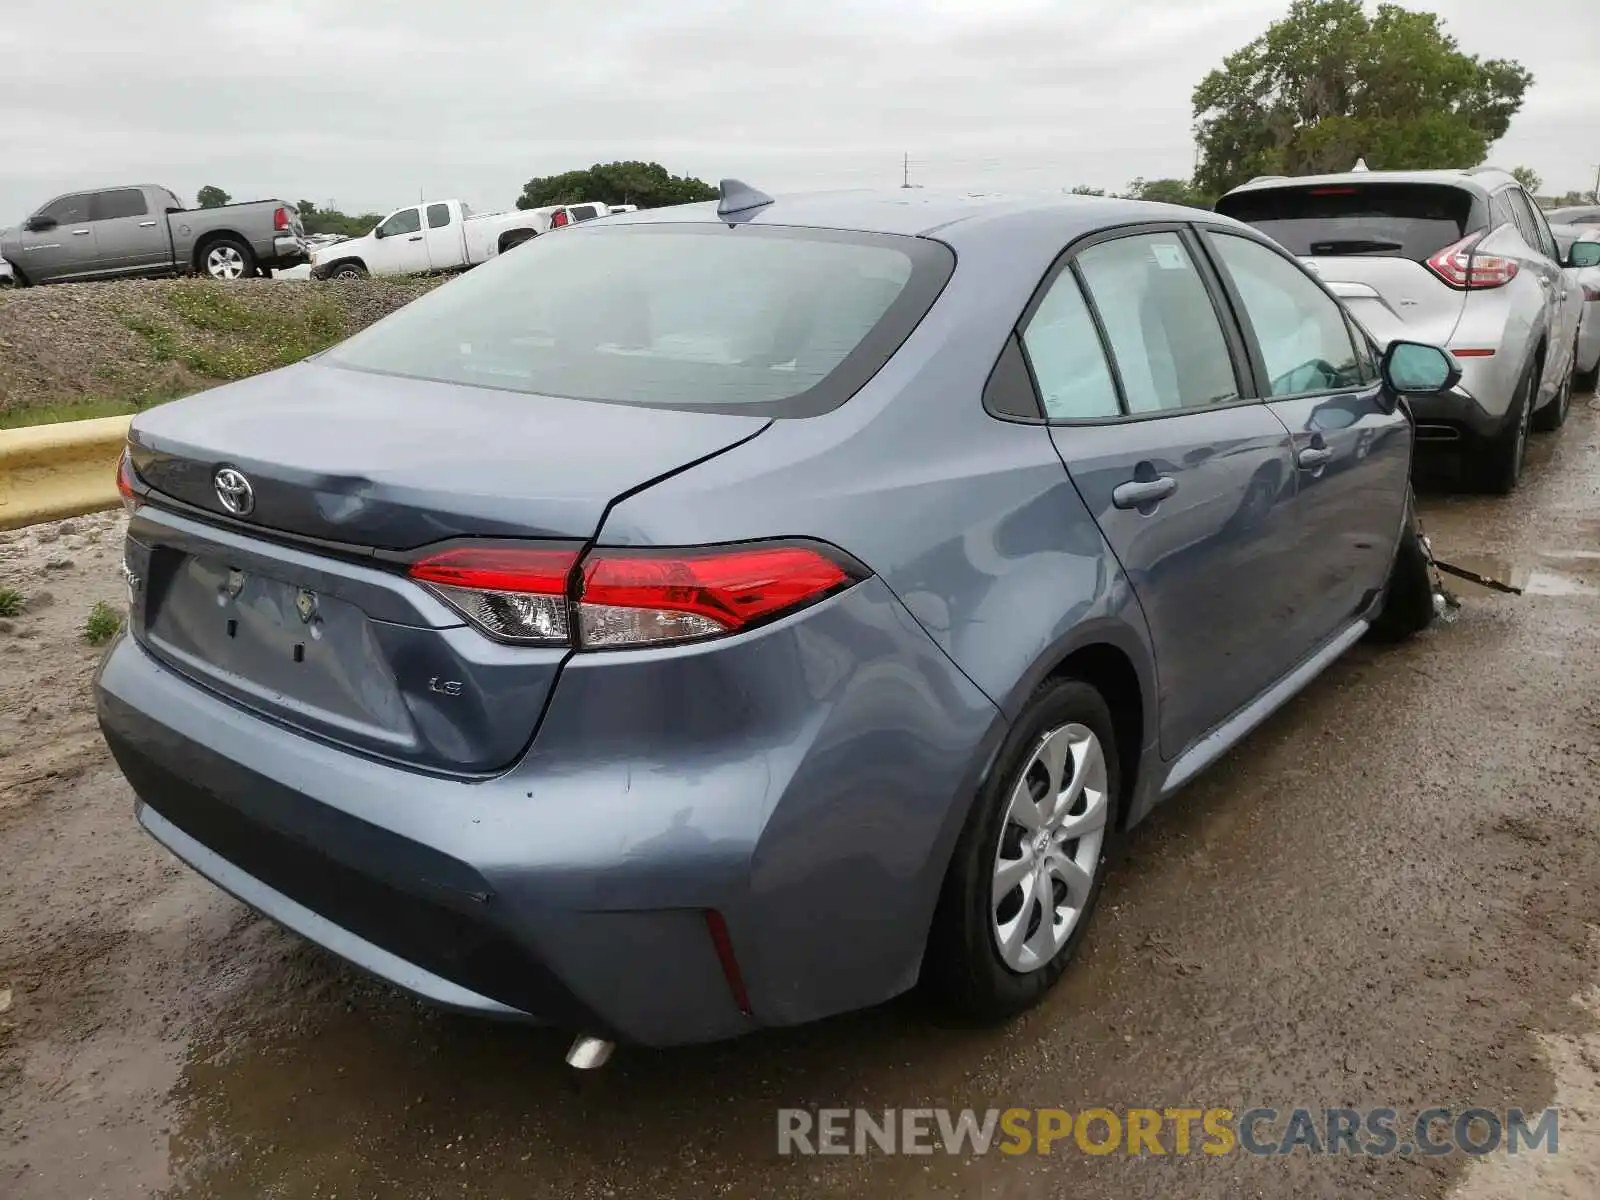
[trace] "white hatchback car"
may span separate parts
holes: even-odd
[[[1296,254],[1340,297],[1381,345],[1398,338],[1444,345],[1456,358],[1464,375],[1457,389],[1413,404],[1419,442],[1451,443],[1463,453],[1466,481],[1486,490],[1509,493],[1520,479],[1529,429],[1554,430],[1565,422],[1572,386],[1583,293],[1563,269],[1566,261],[1547,221],[1512,175],[1482,166],[1465,171],[1362,171],[1310,177],[1256,179],[1222,197],[1216,210],[1255,226]]]

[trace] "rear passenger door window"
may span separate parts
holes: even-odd
[[[1244,237],[1208,232],[1206,237],[1236,289],[1244,309],[1243,315],[1258,345],[1265,370],[1266,396],[1274,398],[1356,388],[1365,382],[1363,368],[1343,312],[1338,303],[1313,282],[1300,267],[1264,245]]]
[[[1181,234],[1173,230],[1127,236],[1093,245],[1077,256],[1076,267],[1104,330],[1121,387],[1126,412],[1133,415],[1178,411],[1237,401],[1241,395],[1229,346],[1203,277]]]
[[[430,229],[444,228],[450,224],[450,211],[448,205],[443,203],[438,203],[427,206],[427,222]]]
[[[1100,339],[1073,271],[1062,271],[1028,321],[1021,337],[1047,419],[1056,420],[1102,419],[1121,415],[1117,391]]]

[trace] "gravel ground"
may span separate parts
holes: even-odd
[[[579,1088],[561,1062],[563,1035],[439,1014],[373,982],[263,920],[184,869],[136,828],[129,791],[95,738],[87,686],[96,656],[78,634],[94,600],[116,598],[116,515],[0,537],[0,577],[32,598],[0,638],[0,1194],[11,1200],[166,1194],[175,1197],[816,1197],[1316,1197],[1397,1200],[1580,1200],[1600,1192],[1600,595],[1600,401],[1579,398],[1566,430],[1534,441],[1525,484],[1509,499],[1424,494],[1424,519],[1441,557],[1526,581],[1522,598],[1467,587],[1459,619],[1396,649],[1358,647],[1135,834],[1079,959],[1044,1005],[1001,1031],[950,1030],[910,1000],[815,1026],[667,1053],[624,1049]],[[1110,1156],[780,1158],[774,1145],[777,1107],[1249,1106],[1542,1107],[1561,1104],[1560,1153],[1485,1158]]]
[[[438,285],[443,277],[405,279],[373,279],[326,284],[297,280],[258,279],[218,285],[191,280],[134,280],[0,290],[0,415],[18,408],[55,406],[82,401],[196,390],[217,382],[179,362],[161,360],[147,340],[128,325],[152,321],[176,323],[171,300],[185,289],[211,286],[265,317],[294,317],[314,299],[329,299],[338,306],[348,334],[363,327]]]

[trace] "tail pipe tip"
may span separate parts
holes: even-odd
[[[576,1037],[566,1055],[566,1063],[577,1070],[595,1070],[605,1065],[614,1050],[614,1043],[603,1039],[586,1035]]]

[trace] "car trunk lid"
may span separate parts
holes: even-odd
[[[508,766],[527,745],[567,651],[564,647],[505,644],[487,638],[404,570],[419,547],[455,538],[517,538],[578,548],[593,537],[613,500],[760,433],[767,419],[564,400],[394,378],[311,364],[234,385],[226,394],[177,402],[138,416],[130,435],[132,466],[152,494],[130,523],[127,559],[134,635],[166,664],[245,708],[352,749],[434,770],[482,774]],[[220,469],[234,470],[249,483],[255,504],[240,515],[228,512],[215,481]]]

